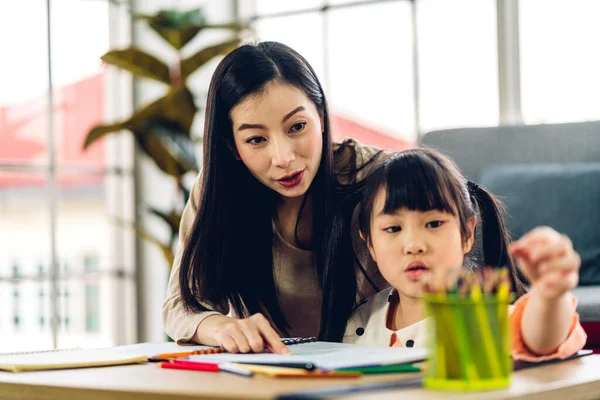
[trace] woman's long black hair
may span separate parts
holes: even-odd
[[[391,213],[401,208],[412,210],[427,211],[434,209],[450,213],[458,217],[463,241],[467,240],[469,233],[468,227],[470,219],[477,215],[476,206],[478,207],[481,220],[483,247],[483,266],[470,262],[470,267],[478,269],[486,265],[497,267],[504,266],[509,268],[513,289],[518,297],[526,292],[518,275],[514,262],[508,253],[509,237],[502,216],[503,208],[502,203],[491,193],[482,187],[466,180],[453,161],[435,150],[424,148],[418,148],[404,151],[396,154],[379,167],[367,178],[359,218],[360,228],[366,240],[370,240],[370,225],[376,193],[383,187],[387,192],[383,211]]]
[[[235,159],[229,145],[234,142],[230,116],[231,109],[249,96],[259,94],[269,82],[279,82],[291,85],[303,91],[315,105],[323,121],[322,154],[319,169],[309,190],[312,201],[312,242],[310,246],[321,283],[325,279],[326,271],[333,262],[346,265],[352,271],[351,244],[343,232],[348,225],[337,214],[332,143],[329,113],[323,89],[313,69],[301,55],[287,46],[274,42],[242,45],[226,56],[218,66],[212,78],[208,94],[204,132],[204,146],[201,188],[202,197],[194,223],[185,243],[182,255],[179,278],[182,298],[189,312],[197,312],[207,310],[201,303],[222,304],[229,301],[238,317],[246,317],[259,312],[270,318],[281,333],[286,333],[289,326],[279,306],[277,289],[274,276],[272,251],[273,241],[272,221],[276,208],[276,194],[253,177],[243,163]],[[334,313],[324,301],[321,328],[326,331]],[[351,287],[346,290],[356,290],[355,278],[347,282]]]

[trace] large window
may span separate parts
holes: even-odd
[[[417,4],[417,22],[418,42],[420,131],[424,133],[430,130],[466,126],[488,126],[498,124],[498,72],[495,0],[419,0]]]
[[[323,17],[321,13],[314,12],[310,13],[303,13],[298,15],[284,16],[259,19],[255,26],[258,38],[263,41],[273,40],[285,43],[304,56],[314,69],[322,83],[326,84],[325,79],[323,52]]]
[[[412,39],[410,2],[398,1],[364,6],[342,7],[329,11],[328,38],[329,69],[331,110],[339,119],[350,120],[384,135],[405,140],[413,140],[415,128],[413,114],[414,105],[413,80],[411,57],[412,53]],[[352,136],[352,132],[344,133],[344,136]]]
[[[281,41],[302,53],[313,66],[322,80],[328,96],[334,129],[334,137],[339,140],[347,136],[354,137],[365,143],[396,149],[404,148],[417,142],[417,134],[436,129],[477,125],[494,125],[498,123],[498,73],[495,0],[417,0],[376,1],[316,0],[305,2],[257,0],[253,18],[259,39]]]
[[[520,4],[521,70],[522,113],[525,123],[548,123],[600,119],[600,54],[598,50],[600,3],[596,0],[522,0]]]
[[[0,226],[0,351],[31,350],[58,347],[93,347],[124,343],[132,339],[119,328],[132,315],[133,265],[123,246],[131,245],[130,237],[115,222],[123,219],[128,207],[123,202],[133,199],[130,194],[131,169],[127,167],[128,151],[122,148],[117,158],[111,149],[118,145],[118,138],[98,143],[87,151],[82,150],[83,140],[91,127],[111,118],[107,97],[111,81],[101,64],[100,56],[109,49],[109,15],[117,6],[107,1],[63,0],[29,0],[16,2],[0,2],[0,34],[8,48],[6,54],[19,54],[3,61],[3,71],[0,78]],[[15,34],[22,31],[23,16],[27,16],[27,34],[15,39]]]
[[[513,123],[522,117],[524,124],[551,123],[600,119],[600,53],[595,50],[600,28],[596,18],[600,13],[600,2],[593,0],[520,0],[517,10],[495,0],[313,0],[308,2],[256,0],[254,14],[243,8],[255,23],[260,39],[277,40],[290,45],[306,56],[324,78],[337,138],[355,136],[368,143],[394,148],[400,141],[414,143],[417,135],[438,129]],[[499,38],[503,46],[500,53],[498,49]]]

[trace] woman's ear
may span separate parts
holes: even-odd
[[[469,253],[472,249],[474,244],[475,238],[475,231],[477,223],[477,217],[472,217],[468,222],[467,237],[465,241],[463,246],[463,250],[464,254],[465,254]]]
[[[241,161],[241,158],[234,143],[233,142],[229,140],[225,140],[225,142],[227,146],[232,153],[233,156],[236,160]]]
[[[324,115],[320,115],[321,130],[323,134],[324,132],[325,126],[324,119]]]

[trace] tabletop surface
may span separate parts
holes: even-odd
[[[362,385],[376,382],[393,381],[415,378],[419,374],[393,374],[365,376],[357,379],[274,378],[259,376],[249,378],[221,372],[217,373],[163,369],[152,363],[122,366],[19,373],[0,372],[0,398],[32,399],[73,398],[84,397],[88,399],[198,399],[209,398],[226,399],[235,398],[258,399],[272,399],[285,394],[350,385]],[[600,398],[600,354],[514,372],[510,389],[485,392],[485,399],[585,399]],[[410,388],[362,392],[360,396],[342,395],[331,397],[352,399],[369,397],[375,399],[429,399],[443,398],[479,399],[483,393],[441,392],[419,388]]]

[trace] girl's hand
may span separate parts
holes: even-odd
[[[544,299],[557,299],[577,286],[581,261],[579,254],[574,250],[570,239],[549,227],[538,227],[529,232],[509,247],[510,254],[515,257],[521,270],[532,286]]]
[[[266,347],[274,353],[283,354],[289,354],[289,350],[281,341],[281,339],[269,322],[262,314],[257,313],[248,318],[242,319],[237,319],[219,315],[209,317],[205,320],[210,324],[211,338],[211,342],[215,341],[228,352],[233,353],[246,353],[251,352],[260,353]]]

